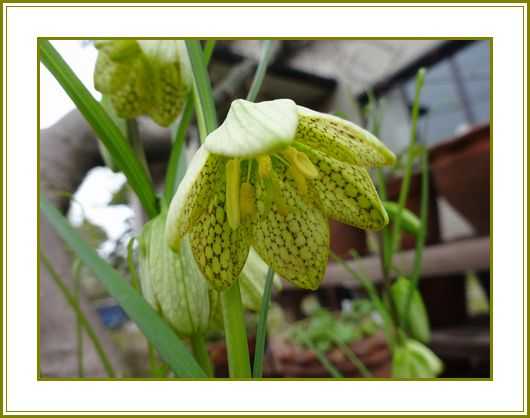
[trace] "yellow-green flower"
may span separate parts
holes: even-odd
[[[333,116],[316,112],[297,105],[292,100],[283,99],[253,104],[242,99],[234,101],[223,124],[209,135],[194,157],[171,203],[166,228],[166,235],[170,246],[177,251],[184,236],[190,234],[192,251],[199,267],[214,289],[223,289],[231,286],[245,264],[250,246],[282,277],[303,288],[316,289],[323,277],[327,264],[329,249],[328,217],[364,229],[380,229],[388,223],[388,217],[376,192],[367,169],[394,163],[396,157],[373,135],[352,123]]]
[[[139,263],[140,283],[143,296],[147,301],[172,327],[180,336],[188,336],[205,333],[209,328],[222,328],[222,318],[220,298],[218,292],[209,288],[193,257],[188,237],[183,241],[178,253],[173,252],[167,245],[163,238],[167,214],[165,210],[156,217],[145,224],[138,239],[139,247]],[[267,266],[256,253],[251,252],[240,275],[242,304],[245,308],[255,312],[259,311],[265,284]],[[281,286],[275,279],[274,284],[277,289]]]
[[[173,328],[180,335],[189,336],[206,332],[209,323],[210,309],[208,301],[208,285],[193,259],[188,239],[183,242],[179,253],[177,254],[170,250],[163,239],[165,225],[167,213],[163,212],[145,225],[139,237],[139,256],[140,282],[143,296],[147,301]]]
[[[146,114],[161,126],[167,126],[176,119],[183,107],[186,96],[190,89],[191,81],[190,71],[184,49],[183,41],[171,40],[108,40],[95,42],[99,51],[94,76],[95,88],[102,93],[109,96],[118,116],[122,118],[133,118]]]

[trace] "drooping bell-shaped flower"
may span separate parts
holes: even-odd
[[[427,344],[430,341],[431,335],[428,314],[423,300],[421,294],[417,288],[413,288],[413,284],[410,279],[403,277],[399,277],[392,285],[390,289],[390,294],[400,320],[401,324],[405,325],[413,338]],[[412,291],[411,295],[408,294]],[[411,298],[409,302],[409,297]]]
[[[95,88],[102,93],[109,96],[118,116],[122,118],[132,118],[148,114],[158,125],[167,126],[176,119],[183,107],[186,96],[190,89],[191,83],[191,75],[183,41],[171,40],[106,40],[96,42],[96,47],[99,51],[94,76]]]
[[[243,268],[251,246],[280,276],[303,288],[316,289],[325,273],[329,251],[329,218],[364,229],[380,229],[388,223],[388,217],[377,194],[367,169],[394,163],[396,157],[373,135],[354,124],[336,117],[316,112],[297,105],[292,100],[283,99],[255,104],[244,100],[234,100],[223,124],[209,135],[194,157],[171,203],[166,226],[166,236],[171,247],[176,250],[185,236],[189,234],[193,254],[202,272],[213,288],[222,290],[231,286]]]
[[[147,301],[175,330],[179,335],[188,336],[205,333],[209,328],[222,328],[222,317],[220,297],[218,292],[209,288],[208,283],[199,269],[192,254],[189,239],[185,237],[178,253],[172,251],[163,238],[167,214],[167,210],[163,212],[145,225],[138,239],[139,247],[140,284],[143,296]],[[260,306],[266,278],[267,266],[264,261],[252,250],[240,275],[242,303],[246,309],[257,312]],[[280,283],[275,279],[273,283],[277,289],[281,287]]]
[[[163,212],[145,225],[139,238],[139,256],[140,282],[143,294],[148,303],[163,316],[179,335],[189,336],[206,332],[208,326],[210,311],[208,300],[208,285],[193,259],[189,242],[187,238],[182,242],[179,254],[174,253],[167,245],[165,240],[163,239],[167,213]]]

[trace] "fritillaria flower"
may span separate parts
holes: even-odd
[[[138,238],[139,252],[140,283],[143,295],[148,302],[156,311],[160,313],[179,335],[187,336],[205,333],[208,329],[210,313],[208,298],[209,289],[207,284],[193,259],[187,237],[183,242],[179,253],[174,253],[160,237],[164,235],[164,231],[167,213],[163,212],[143,226],[142,232]]]
[[[124,119],[147,115],[161,126],[168,126],[175,120],[182,110],[187,95],[191,87],[191,75],[183,41],[171,40],[127,40],[112,40],[96,41],[96,47],[99,51],[94,76],[95,89],[108,96],[118,116]]]
[[[172,327],[180,336],[190,336],[198,334],[203,334],[210,329],[218,329],[223,327],[219,293],[209,287],[207,282],[198,268],[191,251],[188,236],[182,241],[178,254],[172,251],[163,239],[167,213],[164,209],[159,215],[145,224],[138,239],[140,284],[143,295],[147,301]],[[241,294],[243,306],[252,311],[259,311],[264,288],[267,266],[259,256],[251,251],[239,278],[241,285]],[[275,288],[280,288],[280,283],[274,280]]]
[[[221,290],[231,286],[243,268],[251,246],[283,278],[302,288],[316,289],[323,278],[329,254],[329,218],[363,229],[379,230],[388,223],[388,217],[366,169],[391,164],[395,161],[395,156],[373,135],[354,124],[333,116],[316,112],[297,105],[292,100],[282,99],[259,103],[253,103],[243,100],[234,101],[223,124],[209,135],[194,157],[171,203],[166,225],[166,237],[170,246],[177,251],[184,236],[189,235],[193,255],[200,269],[212,287]]]

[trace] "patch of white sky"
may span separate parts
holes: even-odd
[[[113,194],[121,188],[125,182],[124,174],[118,174],[105,167],[96,167],[90,171],[75,194],[75,203],[71,205],[69,216],[70,221],[74,224],[79,225],[85,217],[91,222],[102,227],[107,234],[110,240],[115,240],[124,234],[129,227],[129,222],[133,215],[132,209],[125,205],[108,205],[112,198]],[[101,94],[95,90],[93,83],[93,74],[97,55],[97,51],[90,42],[74,40],[51,41],[54,46],[82,82],[97,100],[101,99]],[[53,125],[69,112],[76,107],[49,71],[41,63],[40,88],[40,128],[44,129]],[[109,247],[108,243],[100,249],[105,252],[105,247]]]

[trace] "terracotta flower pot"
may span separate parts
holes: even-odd
[[[426,245],[440,243],[440,228],[436,190],[433,183],[432,175],[429,178],[429,201]],[[421,173],[414,173],[411,178],[407,202],[406,207],[419,217],[420,212],[421,192]],[[387,188],[388,200],[398,202],[402,182],[402,178],[393,178],[388,181]],[[411,249],[415,247],[416,240],[413,235],[406,233],[402,229],[401,249]]]
[[[489,236],[490,216],[490,125],[486,124],[477,127],[463,135],[442,143],[432,148],[430,152],[430,159],[435,185],[439,195],[444,197],[449,203],[454,208],[470,222],[479,236]]]
[[[271,336],[269,340],[269,349],[271,353],[273,367],[276,375],[284,377],[309,378],[322,377],[330,377],[329,373],[320,362],[314,353],[293,343],[284,335]],[[391,354],[382,331],[356,342],[350,344],[351,349],[372,374],[375,377],[391,377]],[[343,353],[340,349],[334,348],[326,353],[327,357],[340,372],[346,377],[362,377],[361,373]]]

